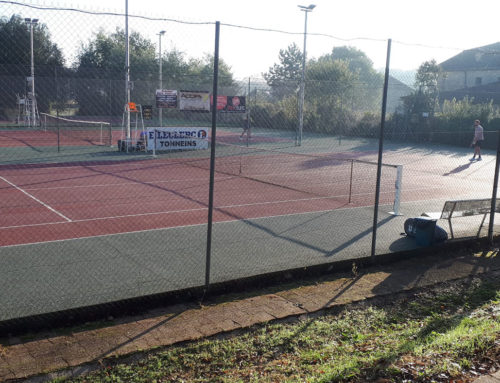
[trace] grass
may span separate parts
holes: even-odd
[[[451,282],[412,293],[403,293],[397,296],[380,298],[283,321],[276,321],[208,339],[155,350],[124,359],[106,359],[99,370],[77,378],[57,379],[52,382],[283,382],[412,382],[455,381],[467,382],[492,368],[500,368],[500,275]]]

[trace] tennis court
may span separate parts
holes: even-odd
[[[3,233],[0,245],[5,246],[121,233],[206,223],[208,204],[209,159],[206,153],[176,158],[150,158],[141,160],[107,161],[80,164],[70,163],[7,165],[0,167],[1,210],[0,229]],[[218,222],[328,210],[344,207],[373,205],[374,164],[348,161],[343,155],[287,153],[225,144],[216,160],[214,220]],[[383,186],[382,203],[390,203],[394,198],[394,177],[389,177]],[[231,141],[233,136],[227,135],[226,141]],[[20,137],[17,131],[13,136]]]
[[[202,286],[205,282],[210,158],[210,150],[166,152],[154,156],[145,152],[123,153],[114,148],[88,142],[64,146],[42,145],[38,133],[3,130],[1,134],[11,138],[7,151],[0,167],[0,261],[2,297],[0,321]],[[309,138],[298,148],[286,137],[255,129],[251,142],[238,141],[239,130],[219,129],[217,135],[215,168],[212,254],[210,280],[215,283],[262,274],[369,256],[371,246],[377,151],[377,141],[320,136]],[[466,164],[468,152],[449,148],[409,147],[392,144],[386,146],[382,173],[376,253],[383,254],[412,248],[412,243],[400,236],[405,218],[431,210],[439,210],[445,198],[489,197],[494,156],[486,152],[483,163]],[[397,165],[404,165],[401,195],[401,216],[389,214],[394,208],[397,174]]]
[[[54,131],[13,130],[2,130],[3,146],[17,152],[34,152],[32,164],[24,158],[0,165],[0,186],[2,214],[0,218],[1,246],[5,246],[89,237],[191,225],[205,224],[207,220],[210,159],[208,150],[171,153],[154,157],[149,153],[119,153],[100,144],[98,149],[107,155],[105,159],[97,161],[90,156],[84,161],[81,156],[69,156],[67,161],[51,162],[37,159],[44,147],[53,150]],[[241,220],[373,205],[377,154],[375,145],[359,150],[355,141],[338,144],[331,139],[312,142],[310,146],[295,147],[286,139],[255,134],[251,146],[238,141],[237,132],[221,129],[218,139],[214,184],[214,222]],[[468,197],[477,182],[490,183],[490,174],[478,171],[478,164],[468,178],[452,176],[466,174],[471,163],[453,168],[457,154],[442,152],[440,158],[419,149],[410,150],[388,149],[385,157],[391,165],[383,164],[380,203],[389,206],[395,204],[396,188],[402,188],[400,198],[407,202],[441,198],[452,195]],[[84,134],[72,131],[65,144],[94,146],[102,137],[100,128]],[[404,187],[398,186],[396,165],[405,163]],[[121,133],[115,130],[108,137],[116,137]]]

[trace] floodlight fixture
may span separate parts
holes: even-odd
[[[313,10],[316,6],[315,4],[311,4],[308,6],[298,5],[299,8],[303,11],[304,11],[308,12]]]

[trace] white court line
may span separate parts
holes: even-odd
[[[201,178],[194,178],[190,179],[173,179],[162,181],[139,181],[141,180],[117,183],[95,184],[80,185],[62,186],[38,187],[29,187],[24,190],[50,190],[71,189],[99,187],[107,187],[111,186],[114,187],[119,186],[136,185],[140,186],[141,184],[152,185],[170,183],[183,183],[196,181],[200,181]],[[215,180],[217,181],[221,181],[233,178],[236,176],[227,176],[225,177],[216,177]],[[60,182],[62,180],[51,180],[46,183],[56,182]],[[201,181],[205,182],[203,185],[207,183],[203,179]]]
[[[201,207],[201,208],[174,210],[155,212],[123,215],[91,218],[85,219],[73,220],[69,221],[73,223],[116,219],[146,216],[151,216],[165,214],[185,213],[199,211],[206,211],[208,207]],[[271,201],[249,204],[242,204],[222,206],[214,207],[217,209],[225,209],[261,205],[274,204],[296,202],[323,199],[339,198],[337,197],[316,197],[318,198],[298,199],[279,201]],[[39,226],[64,224],[68,222],[49,222],[47,223],[43,223],[23,225],[9,226],[0,227],[0,230],[4,229],[8,229]]]
[[[152,216],[164,214],[168,214],[185,213],[197,211],[204,211],[208,209],[207,207],[201,207],[201,208],[174,210],[155,212],[145,213],[141,213],[115,216],[99,217],[84,219],[70,220],[71,223],[88,222],[125,218],[148,216]],[[288,203],[319,200],[334,199],[345,197],[348,195],[337,195],[339,196],[320,197],[295,199],[276,201],[268,201],[255,203],[228,205],[220,206],[216,206],[215,209],[227,209],[263,205]],[[54,225],[65,224],[69,222],[48,222],[46,223],[30,224],[26,225],[6,226],[0,227],[0,230],[19,228],[30,227]],[[284,216],[296,214],[304,214],[309,212],[303,213],[292,213],[276,216]],[[364,195],[368,193],[354,193],[353,196]],[[261,218],[276,217],[274,216],[267,216]],[[260,217],[250,218],[252,219],[256,219]],[[333,209],[338,210],[340,209]]]
[[[1,176],[0,175],[0,179],[4,180],[7,183],[16,189],[20,191],[40,204],[49,210],[55,213],[64,219],[68,222],[72,222],[70,218],[67,217],[50,206],[42,201],[38,199],[34,196]]]
[[[202,226],[207,224],[205,221],[204,223],[179,226],[157,228],[124,232],[81,237],[78,237],[63,239],[49,241],[26,243],[4,246],[1,248],[7,248],[41,244],[57,243],[62,242],[93,238],[100,238],[113,237],[121,235],[125,235],[142,233],[153,232],[164,230],[171,230]],[[324,213],[336,211],[342,211],[350,209],[365,209],[367,206],[357,206],[359,207],[333,209],[296,213],[290,213],[278,215],[241,219],[233,219],[225,221],[220,221],[214,222],[214,225],[224,224],[242,221],[252,221],[291,216],[296,216],[310,214]]]

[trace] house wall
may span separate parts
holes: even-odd
[[[449,91],[477,86],[500,81],[500,69],[496,70],[482,70],[460,71],[443,72],[439,80],[439,91]],[[476,82],[477,77],[481,79],[481,83]]]
[[[408,96],[412,91],[412,89],[405,85],[400,83],[395,83],[390,81],[388,86],[387,99],[386,111],[389,113],[394,113],[401,104],[402,106],[402,97]]]

